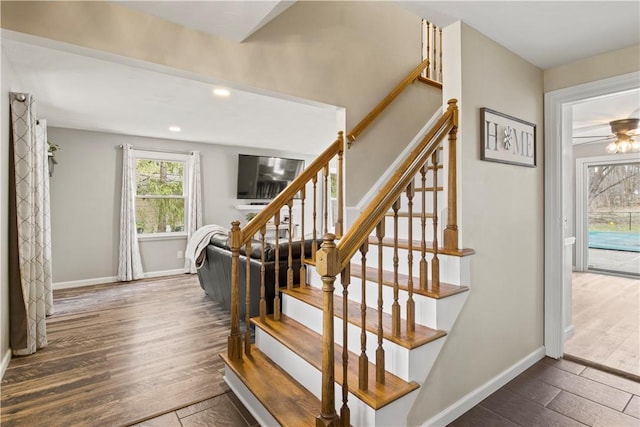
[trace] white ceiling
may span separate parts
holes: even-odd
[[[210,94],[215,82],[196,81],[190,77],[125,65],[66,51],[65,47],[49,43],[54,49],[24,38],[11,39],[3,32],[2,51],[26,90],[37,97],[39,115],[48,119],[49,125],[180,140],[280,149],[312,154],[319,152],[335,138],[337,108],[316,103],[280,99],[235,89],[229,98],[217,98]],[[401,6],[442,26],[458,20],[463,21],[539,67],[548,68],[605,52],[640,43],[640,2],[578,1],[523,2],[519,1],[399,1]],[[116,3],[234,41],[242,41],[294,3],[290,1],[146,1]],[[575,106],[576,135],[609,133],[608,121],[638,114],[638,95],[632,95],[607,102],[602,99]],[[176,135],[167,130],[172,125],[180,126],[183,131]]]
[[[640,44],[640,1],[398,1],[401,6],[443,27],[459,20],[464,22],[533,64],[543,69],[549,68],[610,51]]]
[[[313,154],[319,153],[335,139],[337,126],[336,107],[318,103],[296,102],[234,89],[228,98],[215,97],[212,92],[218,85],[167,74],[12,40],[5,37],[2,42],[3,53],[19,79],[22,89],[36,96],[38,117],[47,119],[49,126],[71,128],[187,141],[258,147]],[[178,133],[170,132],[168,126],[179,126],[182,130]]]

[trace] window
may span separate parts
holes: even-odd
[[[187,165],[188,159],[187,155],[164,153],[139,150],[135,150],[136,164],[136,221],[137,231],[142,237],[176,235],[184,235],[188,207],[187,174],[188,169]]]

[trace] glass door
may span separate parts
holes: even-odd
[[[631,162],[626,163],[587,165],[587,184],[585,189],[587,193],[587,217],[588,269],[630,275],[640,275],[640,162]]]

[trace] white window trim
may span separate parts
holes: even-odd
[[[184,209],[184,229],[188,230],[188,220],[189,216],[188,211],[190,204],[188,199],[189,197],[190,167],[189,169],[190,154],[184,154],[167,152],[133,149],[134,162],[137,164],[137,160],[153,160],[181,162],[184,163],[184,173],[183,192],[184,196],[144,196],[151,198],[177,198],[184,199],[185,204]],[[157,233],[138,233],[138,241],[153,241],[166,240],[185,239],[189,236],[186,231],[181,232]],[[138,196],[136,192],[136,201]]]

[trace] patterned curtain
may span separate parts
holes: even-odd
[[[188,201],[189,205],[187,208],[188,215],[186,229],[188,236],[188,240],[192,236],[195,231],[202,226],[202,194],[201,183],[200,160],[200,153],[192,150],[188,167]],[[186,273],[196,273],[197,269],[192,259],[185,256],[185,263],[184,268]]]
[[[135,215],[136,175],[136,167],[131,145],[126,143],[123,147],[123,161],[122,184],[121,207],[118,279],[120,281],[129,281],[143,278],[143,273],[137,235]]]
[[[30,94],[10,93],[11,127],[12,143],[10,147],[10,154],[14,160],[10,165],[9,238],[10,336],[10,344],[14,355],[28,355],[47,345],[46,326],[46,316],[53,314],[50,216],[49,203],[49,175],[48,171],[46,125],[43,121],[37,124],[34,99]]]

